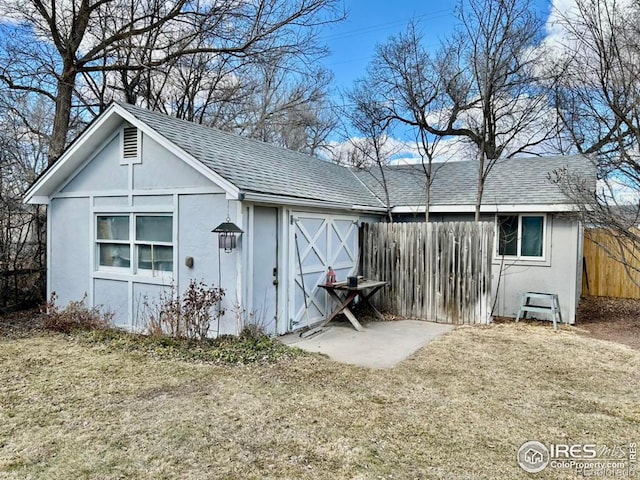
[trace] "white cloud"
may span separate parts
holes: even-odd
[[[581,37],[584,42],[580,26],[581,10],[595,13],[595,9],[603,14],[603,19],[613,12],[623,13],[613,19],[614,23],[625,19],[625,13],[637,9],[637,5],[631,0],[553,0],[549,16],[545,24],[546,37],[544,41],[545,46],[552,52],[560,54],[575,50],[575,37]],[[601,27],[607,29],[607,22],[603,20]]]
[[[628,185],[621,181],[617,181],[614,179],[609,179],[607,180],[598,180],[596,188],[599,193],[600,197],[605,199],[609,205],[637,205],[640,201],[640,191],[632,186]]]
[[[420,151],[416,142],[409,141],[405,141],[392,137],[388,137],[384,142],[384,157],[388,159],[388,163],[393,165],[408,164],[417,164],[422,162],[422,157]],[[435,149],[433,161],[436,162],[457,161],[473,159],[473,149],[459,139],[451,138],[439,141]],[[362,137],[353,137],[343,141],[333,141],[329,143],[328,147],[318,153],[321,157],[327,160],[345,163],[357,146],[365,144],[367,140]],[[428,161],[426,157],[424,161]]]

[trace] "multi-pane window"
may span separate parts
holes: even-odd
[[[109,270],[113,268],[129,270],[129,273],[148,275],[157,275],[173,271],[173,219],[171,215],[101,215],[97,217],[96,226],[96,236],[98,260],[98,267],[103,270]]]
[[[129,215],[115,215],[113,216],[97,216],[97,238],[99,265],[107,267],[124,267],[129,268],[131,263],[131,254],[129,228]]]
[[[498,245],[498,255],[525,257],[543,257],[544,245],[544,226],[545,217],[541,215],[498,215],[497,222],[499,232]]]
[[[153,272],[161,271],[168,272],[173,271],[173,249],[172,245],[173,227],[172,216],[153,216],[141,215],[135,217],[136,233],[136,244],[138,264],[138,270],[147,270]]]

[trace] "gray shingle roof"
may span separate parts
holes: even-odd
[[[124,103],[117,103],[123,108],[147,125],[243,191],[325,201],[329,199],[330,203],[348,206],[358,205],[382,207],[382,203],[354,176],[350,169],[307,155],[179,119]]]
[[[355,171],[311,156],[175,118],[128,104],[118,103],[118,105],[243,191],[322,201],[347,207],[358,205],[383,208],[385,197],[378,168],[370,171]],[[518,158],[498,161],[487,179],[482,204],[542,205],[571,203],[569,199],[548,178],[548,172],[565,167],[574,173],[582,174],[595,181],[595,166],[590,158],[576,155],[572,156]],[[438,164],[431,191],[431,205],[474,205],[477,187],[477,163],[473,161],[452,162]],[[424,174],[419,165],[385,166],[385,174],[392,206],[424,206],[425,187]]]
[[[582,175],[592,180],[595,187],[595,165],[589,157],[577,155],[573,156],[535,157],[506,159],[498,161],[491,171],[486,181],[483,196],[483,204],[488,205],[535,205],[564,204],[571,203],[558,186],[549,180],[548,173],[565,167],[574,174]],[[431,205],[474,205],[477,192],[478,163],[474,161],[451,161],[443,164],[434,164],[435,173],[431,191]],[[425,204],[425,176],[420,165],[385,166],[385,176],[392,206],[418,206]],[[381,175],[378,169],[374,168],[369,171],[361,171],[356,174],[377,195],[384,199],[384,191],[380,181]]]

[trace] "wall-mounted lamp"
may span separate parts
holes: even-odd
[[[236,234],[241,234],[244,232],[238,226],[231,222],[229,217],[227,217],[226,222],[224,222],[211,231],[214,233],[218,233],[219,243],[219,248],[224,249],[225,253],[229,253],[237,247],[237,241]]]

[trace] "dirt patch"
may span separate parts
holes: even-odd
[[[578,308],[577,325],[582,332],[592,337],[621,343],[640,350],[640,300],[632,299],[622,299],[603,297],[588,296],[582,298]]]

